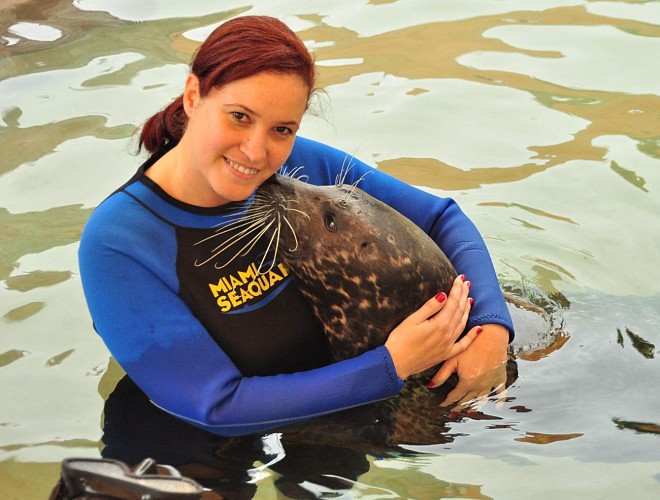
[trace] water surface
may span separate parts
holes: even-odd
[[[277,15],[295,29],[315,53],[326,93],[305,119],[301,134],[337,146],[394,175],[440,195],[454,197],[482,231],[503,284],[541,293],[555,303],[562,332],[561,342],[539,356],[517,360],[517,376],[503,397],[483,400],[476,414],[438,421],[434,441],[402,442],[390,428],[389,440],[363,432],[377,409],[367,409],[347,419],[316,422],[305,428],[236,441],[200,437],[139,408],[122,414],[135,433],[120,454],[152,453],[174,463],[182,446],[196,460],[185,470],[236,498],[309,497],[384,498],[657,498],[660,493],[660,410],[657,347],[660,343],[660,73],[660,1],[454,0],[307,1],[244,1],[12,0],[0,6],[0,401],[0,488],[3,498],[45,498],[57,477],[61,459],[73,456],[99,457],[111,439],[102,427],[104,412],[122,411],[109,397],[122,374],[92,329],[81,290],[76,255],[79,234],[93,207],[132,174],[144,158],[135,154],[134,129],[180,92],[194,47],[219,23],[237,14]],[[153,440],[145,420],[166,431]]]

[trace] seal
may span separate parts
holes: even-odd
[[[216,260],[216,267],[221,268],[265,239],[263,257],[257,268],[260,274],[267,273],[276,265],[283,263],[324,329],[333,358],[337,361],[350,358],[384,344],[390,332],[428,299],[441,291],[448,292],[457,274],[448,258],[430,237],[403,215],[353,185],[346,185],[339,181],[336,185],[316,186],[295,179],[295,171],[287,175],[275,174],[259,187],[251,200],[236,204],[211,238],[223,236],[225,241],[214,248],[206,261]],[[510,357],[525,358],[544,357],[563,344],[554,341],[564,338],[563,323],[553,300],[542,292],[517,288],[503,293],[517,333],[509,348]]]
[[[294,282],[309,302],[325,330],[333,357],[337,360],[347,359],[383,344],[392,330],[430,297],[442,291],[448,292],[457,274],[450,261],[432,239],[411,221],[390,207],[353,185],[338,184],[327,186],[310,185],[291,177],[275,174],[256,191],[255,204],[267,208],[271,219],[276,222],[270,226],[271,237],[278,245],[277,256],[291,271]]]

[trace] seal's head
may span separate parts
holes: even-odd
[[[290,177],[275,175],[258,189],[255,203],[268,209],[273,240],[277,242],[277,255],[290,269],[299,288],[308,300],[325,329],[335,358],[342,359],[354,356],[382,344],[395,326],[440,290],[448,291],[456,274],[452,265],[433,240],[408,219],[355,186],[338,185],[328,186],[314,186]]]

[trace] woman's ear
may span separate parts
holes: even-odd
[[[201,99],[199,78],[192,73],[187,76],[183,96],[183,106],[187,116],[190,117],[193,110],[197,105],[200,99]]]

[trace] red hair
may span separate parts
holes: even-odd
[[[295,33],[282,22],[274,18],[265,16],[244,16],[227,21],[214,30],[196,51],[191,63],[191,73],[199,78],[201,98],[205,96],[214,88],[266,71],[299,76],[309,88],[309,96],[313,95],[316,78],[314,60],[302,41]],[[146,121],[140,133],[139,148],[143,147],[152,153],[165,146],[178,143],[184,133],[188,119],[183,107],[183,98],[180,96],[169,105]]]

